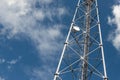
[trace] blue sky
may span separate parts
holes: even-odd
[[[0,5],[0,80],[52,80],[53,78],[54,73],[56,69],[60,55],[62,50],[63,44],[66,38],[67,32],[69,28],[75,9],[77,2],[77,0],[1,0]],[[107,69],[107,73],[110,80],[119,80],[120,78],[119,74],[120,74],[120,42],[120,1],[118,0],[98,0],[99,4],[99,9],[101,25],[105,54],[106,63]]]

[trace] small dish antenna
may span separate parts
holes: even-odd
[[[72,30],[76,32],[80,31],[80,28],[77,26],[73,26]]]

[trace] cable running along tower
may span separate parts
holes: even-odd
[[[103,46],[102,39],[100,24],[99,17],[97,0],[79,0],[77,5],[76,8],[70,28],[65,42],[64,45],[63,49],[59,62],[56,72],[54,76],[54,80],[108,80],[107,78],[106,67],[105,63]]]

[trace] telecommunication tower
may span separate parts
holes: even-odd
[[[99,18],[98,5],[97,0],[78,0],[78,3],[76,7],[75,14],[74,14],[72,22],[67,36],[66,40],[64,44],[63,50],[60,58],[56,72],[54,75],[54,80],[108,80],[106,70],[106,68],[104,56],[104,51],[103,47],[101,31]]]

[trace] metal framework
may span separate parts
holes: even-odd
[[[78,0],[78,3],[76,7],[75,14],[74,14],[72,22],[66,39],[60,59],[56,72],[54,76],[54,80],[108,80],[107,78],[106,67],[105,63],[103,46],[102,39],[100,24],[99,17],[97,0]]]

